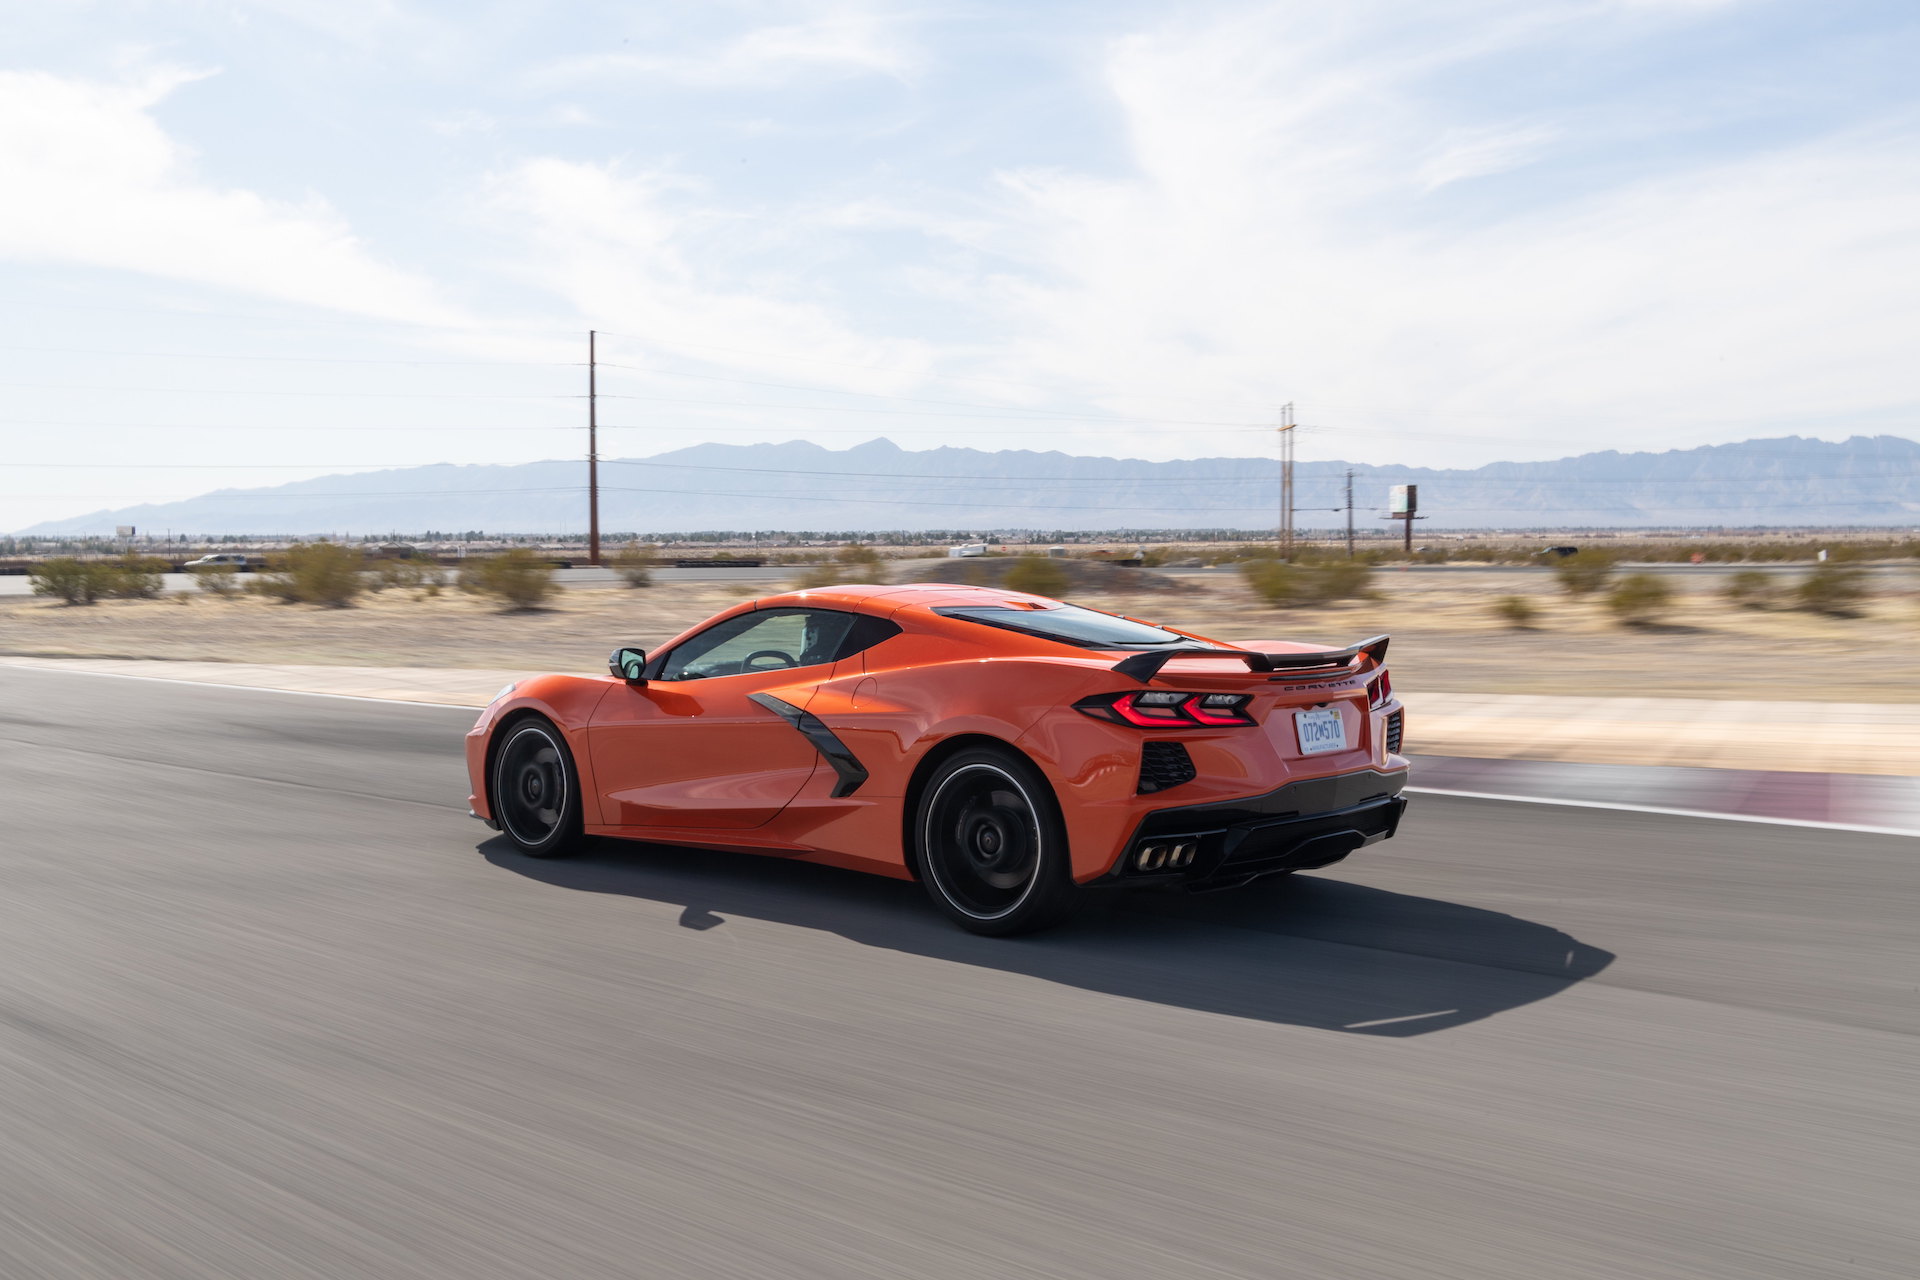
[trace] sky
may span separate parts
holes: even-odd
[[[1783,435],[1920,434],[1920,9],[1904,0],[1279,0],[1269,3],[860,3],[831,0],[418,4],[395,0],[16,0],[0,30],[0,530],[97,509],[340,472],[435,462],[501,463],[583,455],[589,329],[596,329],[603,453],[635,458],[702,441],[1032,448],[1126,457],[1274,456],[1283,405],[1294,405],[1299,457],[1451,467]]]

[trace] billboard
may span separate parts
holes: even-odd
[[[1418,486],[1410,484],[1392,486],[1389,512],[1393,516],[1400,517],[1411,516],[1417,513],[1418,499]]]
[[[116,526],[116,536],[123,538],[130,538],[136,535],[136,526],[128,525]]]

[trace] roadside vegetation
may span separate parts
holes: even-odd
[[[506,612],[535,610],[544,604],[557,589],[551,563],[545,558],[526,548],[517,548],[500,554],[469,559],[460,570],[458,585],[462,591],[496,600]]]
[[[1592,595],[1606,589],[1615,571],[1616,558],[1612,553],[1597,549],[1588,549],[1557,559],[1552,566],[1555,577],[1561,588],[1569,594],[1578,597]]]
[[[1242,563],[1239,568],[1244,581],[1257,597],[1269,605],[1282,608],[1372,598],[1373,567],[1362,560],[1342,557],[1291,562],[1276,560],[1255,560]]]
[[[412,599],[424,599],[439,595],[445,584],[445,574],[437,564],[427,561],[411,559],[388,559],[378,561],[364,571],[366,589],[373,592],[392,590],[407,591]]]
[[[1029,553],[1021,556],[1006,572],[1003,583],[1009,590],[1056,598],[1066,594],[1072,589],[1072,583],[1069,574],[1058,562],[1043,555]]]
[[[1869,593],[1862,572],[1846,564],[1829,561],[1816,564],[1793,590],[1798,606],[1809,611],[1835,617],[1855,617]]]
[[[1780,595],[1773,575],[1757,570],[1742,570],[1731,575],[1726,582],[1723,593],[1728,602],[1740,608],[1753,609],[1765,609],[1777,603]]]
[[[1516,630],[1531,630],[1537,626],[1540,615],[1538,607],[1527,597],[1518,595],[1504,595],[1492,602],[1491,609],[1495,616],[1507,626]]]
[[[203,593],[218,598],[234,598],[243,593],[238,566],[230,564],[201,566],[192,571],[197,588]]]
[[[875,548],[867,544],[855,542],[846,544],[835,551],[830,559],[801,574],[794,582],[795,589],[817,589],[853,582],[885,582],[884,557]]]
[[[653,585],[652,565],[653,557],[649,550],[636,541],[626,545],[612,557],[611,567],[627,587],[637,589],[649,588]]]
[[[1673,589],[1663,577],[1649,573],[1634,573],[1621,578],[1608,589],[1605,600],[1608,609],[1622,624],[1634,626],[1649,626],[1661,621],[1671,610],[1673,603]]]
[[[110,560],[83,560],[73,557],[58,557],[42,561],[29,574],[33,594],[55,597],[70,605],[90,605],[101,599],[151,599],[161,594],[167,561],[129,554]]]
[[[366,558],[358,549],[325,541],[296,545],[269,557],[266,570],[251,576],[246,589],[251,593],[290,604],[299,603],[335,608],[350,607],[367,585],[363,573]]]

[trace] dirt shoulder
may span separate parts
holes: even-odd
[[[1343,643],[1381,632],[1392,632],[1395,680],[1404,691],[1852,702],[1920,702],[1920,579],[1904,577],[1882,584],[1856,619],[1734,608],[1718,596],[1719,580],[1686,583],[1668,620],[1658,627],[1623,628],[1597,603],[1571,600],[1541,578],[1466,569],[1445,573],[1379,573],[1375,599],[1292,611],[1264,607],[1231,575],[1180,576],[1177,591],[1088,595],[1080,601],[1234,641],[1283,639]],[[0,654],[359,666],[598,671],[616,644],[653,647],[729,604],[778,591],[777,587],[678,582],[646,589],[576,589],[558,593],[551,609],[505,614],[482,600],[450,591],[425,599],[387,591],[340,610],[195,596],[70,607],[35,598],[0,600]],[[1493,617],[1492,602],[1504,595],[1526,595],[1540,610],[1538,627],[1516,631]]]

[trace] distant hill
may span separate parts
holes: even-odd
[[[716,530],[1033,530],[1141,528],[1267,528],[1276,523],[1278,463],[1271,458],[1216,458],[1155,462],[1027,451],[950,448],[911,452],[880,438],[839,452],[806,442],[746,445],[703,444],[646,458],[602,461],[602,528],[610,534]],[[1920,441],[1877,435],[1833,443],[1794,436],[1656,453],[1597,452],[1549,462],[1499,463],[1463,470],[1353,465],[1359,526],[1378,529],[1392,484],[1417,483],[1427,529],[1920,524]],[[569,459],[508,466],[437,465],[317,478],[263,489],[223,490],[179,502],[131,507],[41,523],[24,534],[111,534],[118,524],[185,534],[369,534],[483,530],[496,533],[579,533],[585,528],[585,462]],[[1302,528],[1342,526],[1346,462],[1302,462],[1296,468],[1296,503]]]

